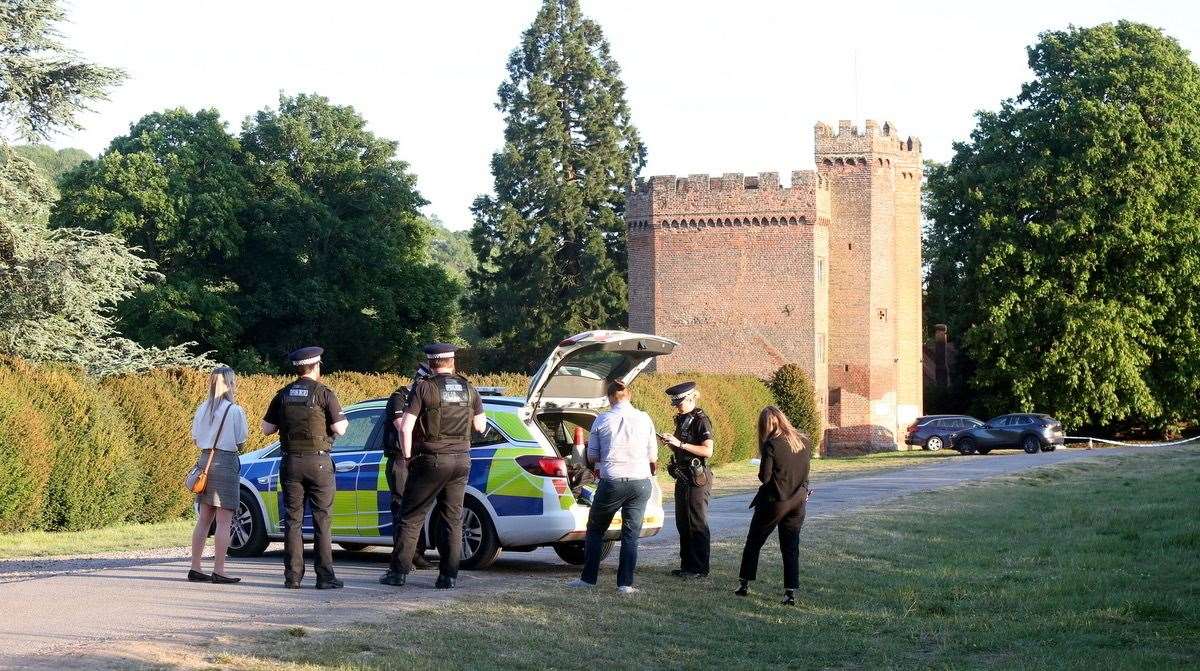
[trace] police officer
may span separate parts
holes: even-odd
[[[487,428],[480,395],[467,380],[455,373],[455,346],[446,344],[433,344],[424,348],[433,377],[416,382],[399,426],[402,450],[409,463],[409,475],[403,497],[400,538],[393,567],[381,580],[384,584],[403,586],[413,567],[413,558],[426,515],[435,502],[445,535],[437,539],[441,559],[436,587],[446,590],[455,586],[461,552],[463,499],[470,466],[469,452],[472,429],[481,433]],[[414,429],[420,427],[419,441],[413,441]]]
[[[391,575],[396,571],[399,556],[400,524],[404,489],[407,481],[408,471],[407,461],[403,456],[399,435],[401,419],[411,393],[418,381],[432,377],[432,372],[425,363],[421,363],[416,370],[409,385],[398,387],[390,396],[385,406],[382,445],[385,458],[385,473],[390,495],[390,508],[393,545],[391,566],[380,582],[387,584]],[[413,564],[418,568],[423,568],[428,566],[418,551]]]
[[[285,506],[285,588],[299,589],[304,571],[302,526],[306,502],[311,510],[314,532],[314,565],[318,589],[334,589],[343,587],[343,583],[333,573],[329,515],[335,492],[335,479],[330,451],[335,436],[345,435],[348,422],[336,395],[320,382],[322,347],[305,347],[292,352],[288,357],[300,377],[279,390],[270,403],[262,422],[262,430],[267,436],[279,431],[282,448],[281,483]]]
[[[676,410],[674,434],[665,434],[660,437],[673,451],[667,470],[675,479],[675,518],[680,541],[681,567],[672,571],[672,575],[684,578],[706,577],[709,573],[710,533],[708,522],[708,511],[713,475],[706,461],[712,456],[714,445],[711,420],[697,405],[699,393],[695,382],[684,382],[664,390]]]

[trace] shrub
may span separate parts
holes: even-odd
[[[41,528],[51,469],[54,462],[55,448],[45,416],[35,408],[24,394],[20,379],[4,368],[0,368],[0,464],[4,473],[0,480],[0,532],[26,531]]]
[[[798,430],[803,431],[813,440],[814,446],[819,446],[822,438],[821,427],[823,425],[816,406],[814,386],[802,368],[796,364],[786,364],[775,372],[768,384],[778,406]]]

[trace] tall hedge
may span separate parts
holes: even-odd
[[[108,378],[99,383],[72,369],[0,359],[0,531],[81,529],[128,521],[147,522],[179,518],[191,509],[193,497],[181,487],[184,473],[196,461],[197,449],[190,437],[191,417],[204,397],[207,375],[197,371],[163,370]],[[660,431],[671,431],[673,413],[663,389],[688,379],[699,382],[702,405],[713,420],[716,443],[714,464],[749,458],[755,454],[755,420],[760,409],[774,401],[764,382],[749,376],[645,374],[633,385],[634,404],[650,413]],[[256,449],[273,441],[257,428],[270,398],[291,379],[279,376],[253,375],[238,377],[237,400],[246,410],[250,429],[245,450]],[[408,380],[403,376],[337,372],[324,378],[345,405],[385,395]],[[478,386],[503,386],[509,395],[524,395],[530,379],[522,374],[468,376]]]
[[[815,446],[820,446],[822,438],[822,419],[817,410],[814,386],[804,370],[798,364],[785,364],[775,372],[768,384],[779,408],[788,418],[795,428],[807,434],[812,440]]]

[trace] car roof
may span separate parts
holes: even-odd
[[[978,421],[975,417],[963,414],[936,414],[932,415],[925,415],[918,418],[922,420],[928,420],[946,418],[963,418]]]

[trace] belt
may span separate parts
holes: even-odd
[[[298,456],[321,455],[327,455],[330,453],[329,450],[322,450],[318,451],[285,451],[283,456]]]

